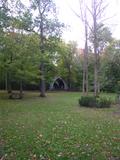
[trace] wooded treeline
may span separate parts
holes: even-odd
[[[23,89],[29,90],[27,89],[40,89],[40,96],[45,97],[45,90],[48,89],[51,82],[55,76],[59,76],[63,78],[66,82],[68,86],[69,90],[78,90],[83,91],[83,83],[88,83],[88,91],[94,91],[95,77],[95,64],[97,68],[97,79],[99,79],[99,84],[97,84],[98,90],[103,91],[111,92],[115,92],[118,90],[120,78],[120,40],[115,40],[112,35],[108,27],[106,27],[103,23],[99,23],[95,22],[94,27],[88,33],[87,28],[87,21],[85,21],[87,42],[86,40],[85,45],[85,49],[82,50],[78,49],[77,43],[72,41],[68,43],[66,43],[61,39],[62,31],[64,27],[64,24],[60,23],[57,17],[56,9],[55,5],[52,0],[30,0],[30,4],[27,8],[20,0],[14,1],[0,0],[0,89],[4,89],[8,91],[8,93],[12,93],[12,90],[20,90],[21,96],[22,96]],[[87,69],[88,82],[83,80]],[[95,59],[95,57],[97,60],[97,65]],[[87,57],[86,54],[86,50],[87,52]],[[87,58],[87,61],[84,59]]]

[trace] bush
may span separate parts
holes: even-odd
[[[97,97],[99,98],[97,98],[93,96],[82,96],[79,100],[79,102],[80,106],[91,107],[102,108],[106,108],[110,107],[111,103],[112,102],[108,99],[104,98]]]
[[[120,91],[118,91],[117,94],[116,99],[116,103],[119,104],[120,104]]]
[[[110,99],[103,98],[99,98],[98,100],[97,98],[97,103],[96,104],[98,108],[107,108],[111,106],[111,102]]]
[[[89,107],[93,107],[97,104],[95,104],[96,102],[96,98],[92,96],[82,96],[80,100],[79,98],[79,104],[82,106]]]

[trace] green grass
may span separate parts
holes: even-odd
[[[24,100],[8,100],[5,94],[1,93],[0,106],[0,157],[4,157],[5,160],[106,160],[114,158],[120,158],[120,112],[119,107],[114,107],[107,109],[91,109],[87,108],[79,107],[78,102],[79,97],[80,99],[80,93],[69,93],[60,92],[58,93],[48,93],[46,98],[42,98],[38,97],[39,93],[26,93]],[[111,97],[111,99],[115,99],[115,94],[105,94],[101,96]]]

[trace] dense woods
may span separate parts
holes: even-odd
[[[0,0],[0,160],[120,160],[120,70],[120,40],[115,38],[111,28],[106,22],[107,1],[101,0],[25,0]],[[58,12],[57,3],[60,8],[62,13],[74,24],[76,30],[72,30],[72,25],[68,26],[67,18],[63,23]],[[112,0],[108,2],[119,4],[116,9],[120,7],[120,3],[117,1],[113,2]],[[77,35],[80,40],[76,41],[77,37],[74,33],[78,28]],[[74,5],[79,4],[74,11]],[[63,39],[68,37],[68,42]],[[71,9],[68,3],[72,3]],[[70,12],[65,10],[69,8]],[[80,26],[76,26],[80,22]],[[79,38],[79,30],[81,36]],[[68,36],[64,34],[68,32]],[[73,33],[74,38],[71,37]],[[71,14],[73,14],[73,19]],[[118,26],[120,25],[118,21]]]
[[[49,89],[50,84],[54,78],[54,77],[58,76],[63,78],[68,86],[68,90],[76,90],[85,92],[85,90],[90,91],[95,91],[95,96],[99,91],[111,92],[115,92],[119,89],[120,73],[120,41],[113,38],[109,28],[102,23],[97,23],[97,18],[95,14],[101,15],[101,10],[104,8],[99,8],[98,13],[99,14],[95,13],[97,5],[94,0],[93,21],[93,25],[90,30],[85,19],[84,20],[86,32],[86,37],[85,48],[82,49],[78,48],[77,43],[71,40],[69,43],[64,42],[61,37],[63,28],[66,26],[58,20],[57,15],[55,3],[51,0],[30,0],[30,4],[29,7],[24,5],[20,0],[14,1],[0,0],[0,89],[5,89],[10,95],[12,92],[12,90],[20,90],[21,98],[23,93],[23,89],[28,90],[40,90],[42,98],[45,96],[45,91]],[[103,6],[102,5],[102,0],[99,5]],[[95,85],[98,85],[96,90]],[[87,58],[87,61],[84,60]],[[33,14],[36,12],[37,14]]]

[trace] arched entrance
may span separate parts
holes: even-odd
[[[58,77],[54,78],[54,79],[50,86],[50,90],[67,90],[68,89],[67,85],[64,80],[60,77]]]

